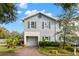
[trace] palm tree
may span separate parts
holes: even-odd
[[[6,23],[4,24],[15,21],[16,19],[17,10],[15,4],[9,3],[1,3],[0,6],[0,22],[1,24]]]

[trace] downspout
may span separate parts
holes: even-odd
[[[23,37],[24,43],[25,47],[26,46],[25,39],[26,41],[25,31],[25,27],[26,29],[25,24],[24,20],[23,19],[24,29],[24,34],[23,32],[24,36],[24,39]]]

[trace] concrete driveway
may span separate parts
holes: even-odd
[[[16,55],[19,56],[44,56],[44,55],[38,52],[37,48],[21,48],[23,49],[18,49],[20,50],[16,51]]]

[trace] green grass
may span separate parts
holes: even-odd
[[[17,49],[15,48],[8,48],[5,46],[0,46],[0,53],[3,52],[13,52]]]
[[[52,48],[48,47],[50,48],[45,47],[47,48],[39,48],[39,52],[45,54],[45,55],[54,56],[73,56],[73,53],[68,51],[67,50],[56,47],[50,47]],[[59,52],[57,54],[52,52],[53,50]]]
[[[7,48],[6,46],[0,45],[0,55],[4,56],[2,55],[9,55],[7,54],[11,55],[9,54],[14,54],[15,52],[18,48]]]

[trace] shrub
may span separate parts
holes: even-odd
[[[65,43],[64,47],[70,46],[71,48],[71,44],[69,43]],[[62,48],[63,48],[63,42],[60,42],[59,47]]]
[[[77,52],[79,52],[79,48],[77,48]]]
[[[20,46],[24,46],[24,40],[20,40],[18,44]]]
[[[58,54],[58,50],[50,50],[49,53]]]
[[[14,41],[10,38],[6,40],[7,45],[5,45],[9,48],[12,47],[12,42]]]
[[[39,44],[40,47],[59,47],[59,43],[58,42],[54,42],[44,41],[40,41]]]
[[[55,47],[59,47],[60,43],[58,42],[51,42],[51,46]]]
[[[47,42],[45,41],[40,41],[39,44],[40,47],[45,47],[47,44]]]
[[[7,46],[9,48],[14,48],[18,45],[19,41],[20,40],[16,37],[10,37],[10,38],[6,40]]]
[[[69,46],[66,46],[65,49],[71,52],[75,51],[74,50],[73,47]]]

